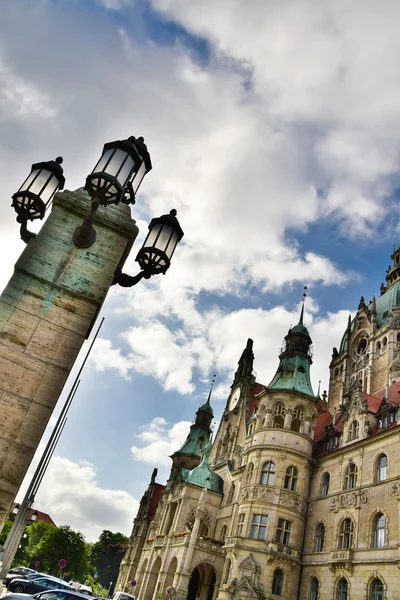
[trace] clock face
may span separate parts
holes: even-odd
[[[232,410],[235,408],[240,398],[240,387],[239,387],[235,389],[231,397],[229,404],[229,409]]]

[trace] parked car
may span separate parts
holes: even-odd
[[[136,597],[128,593],[120,591],[121,592],[115,592],[113,596],[112,600],[136,600]]]
[[[74,591],[64,590],[47,590],[49,591],[42,592],[32,595],[16,593],[10,593],[6,595],[7,600],[87,600],[87,596],[80,593]]]
[[[45,577],[47,575],[43,573],[32,572],[34,573],[28,573],[24,575],[20,574],[12,573],[9,571],[6,576],[3,582],[3,583],[7,588],[9,582],[14,579],[20,578],[21,579],[26,579],[33,580],[37,578]]]
[[[18,574],[25,575],[31,573],[35,573],[36,571],[27,567],[23,566],[18,566],[20,567],[15,567],[9,570],[8,574]]]
[[[42,578],[38,578],[33,580],[20,578],[16,579],[12,579],[8,585],[8,588],[11,592],[33,594],[43,591],[50,590],[66,590],[73,591],[73,588],[68,584],[56,578],[49,576],[43,576]]]

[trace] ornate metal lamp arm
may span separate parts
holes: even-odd
[[[27,244],[30,240],[36,237],[36,234],[32,232],[27,229],[27,221],[25,220],[19,220],[19,218],[16,219],[21,223],[20,230],[20,236],[23,241]]]
[[[117,268],[114,274],[114,278],[112,282],[112,286],[117,284],[123,287],[131,287],[135,285],[143,278],[148,279],[151,277],[151,273],[143,271],[143,270],[139,272],[136,276],[131,276],[122,272],[121,267],[117,267]]]
[[[83,248],[87,248],[93,245],[96,238],[96,232],[93,227],[93,223],[95,215],[100,204],[99,198],[94,198],[91,203],[90,209],[87,215],[82,223],[75,231],[73,236],[73,240],[76,246]]]

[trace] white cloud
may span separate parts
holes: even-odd
[[[35,499],[34,507],[43,512],[47,512],[58,526],[66,524],[83,533],[87,541],[96,541],[103,529],[121,532],[130,536],[132,519],[136,513],[139,505],[138,501],[125,491],[102,488],[98,483],[95,465],[85,461],[75,462],[55,455],[50,462],[43,480]],[[44,448],[44,444],[40,443],[17,497],[18,502],[22,500]]]
[[[170,468],[171,464],[170,456],[181,447],[188,434],[191,423],[187,421],[180,421],[174,424],[168,423],[163,417],[156,417],[148,425],[144,427],[142,432],[136,436],[145,444],[142,446],[132,446],[131,451],[135,459],[154,466],[159,465]]]

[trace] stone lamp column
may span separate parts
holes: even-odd
[[[139,231],[131,216],[129,207],[123,203],[99,208],[94,222],[97,233],[96,242],[88,249],[77,248],[73,242],[73,234],[88,212],[90,198],[82,188],[74,192],[66,191],[55,195],[51,213],[36,237],[29,242],[16,263],[14,273],[0,298],[0,531],[9,511],[75,360],[97,317],[110,287],[116,267],[124,262]]]

